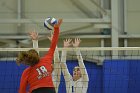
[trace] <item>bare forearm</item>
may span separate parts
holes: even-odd
[[[38,40],[32,40],[33,44],[33,48],[38,48]],[[37,52],[39,53],[38,49]]]
[[[33,44],[33,48],[38,48],[38,40],[32,40]]]
[[[57,49],[57,45],[56,48],[56,49],[54,53],[54,63],[59,64],[60,62],[59,53]]]
[[[87,81],[89,81],[88,74],[85,66],[83,60],[80,50],[78,50],[76,51],[79,67],[80,65],[80,70],[84,80]]]
[[[66,51],[64,49],[62,52],[61,60],[61,64],[62,72],[64,76],[65,80],[71,79],[70,78],[71,76],[68,70],[66,63]]]

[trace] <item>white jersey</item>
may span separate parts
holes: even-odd
[[[67,81],[66,85],[66,89],[67,93],[87,93],[88,83],[88,81],[83,82],[82,78],[81,78],[76,81],[71,80]]]
[[[80,54],[76,57],[78,58],[79,67],[82,69],[80,69],[82,76],[81,78],[75,81],[73,81],[72,77],[69,72],[67,68],[66,61],[66,51],[62,51],[62,55],[61,64],[62,70],[64,77],[66,85],[66,92],[69,93],[87,93],[88,84],[89,80],[87,72],[85,68],[85,65],[84,65],[82,57],[80,52],[78,50],[77,54]]]

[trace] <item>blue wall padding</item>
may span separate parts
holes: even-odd
[[[11,61],[0,61],[0,93],[18,93],[19,83],[20,85],[20,79],[22,72],[26,67],[27,66],[20,65],[22,66],[17,66],[17,64],[15,62]]]
[[[91,62],[86,61],[84,62],[89,76],[90,81],[89,84],[88,93],[140,93],[140,60],[105,60],[103,66],[98,66],[95,64]],[[19,83],[20,85],[20,78],[23,71],[27,66],[22,65],[18,67],[14,61],[0,61],[0,93],[18,93]],[[59,93],[66,93],[64,77],[61,74],[61,83],[59,87]],[[72,60],[71,61],[67,61],[68,68],[71,74],[72,74],[73,67],[78,65],[77,62],[78,61]]]
[[[140,93],[140,60],[130,60],[129,63],[130,63],[129,66],[129,81],[128,84],[129,82],[128,89],[128,93]]]
[[[129,62],[125,60],[115,60],[109,61],[111,60],[105,60],[104,62],[103,71],[104,69],[103,78],[104,76],[103,81],[103,86],[104,90],[103,88],[104,92],[102,93],[129,93],[127,92],[128,88],[129,72]]]
[[[103,93],[140,93],[140,60],[106,60],[104,62],[103,69],[104,73],[103,71]]]

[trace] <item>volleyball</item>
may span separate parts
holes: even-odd
[[[53,29],[55,24],[57,23],[57,19],[53,17],[49,17],[45,19],[44,23],[44,27],[48,29],[48,30],[52,30]]]

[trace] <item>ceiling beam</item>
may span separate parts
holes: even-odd
[[[63,22],[73,23],[77,22],[82,23],[89,23],[102,24],[106,24],[104,23],[109,24],[112,22],[108,19],[96,18],[84,18],[82,19],[63,19]],[[40,23],[44,22],[44,19],[0,19],[0,24],[7,24],[12,23],[13,24],[24,23],[28,24],[26,23]]]

